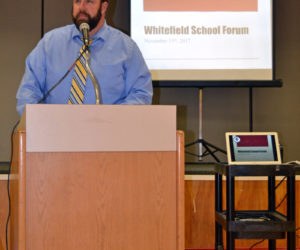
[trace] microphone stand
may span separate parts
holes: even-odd
[[[85,53],[87,57],[85,61],[86,62],[85,64],[87,72],[89,75],[94,86],[95,93],[96,99],[96,104],[101,104],[103,103],[102,98],[101,92],[100,90],[99,83],[90,66],[90,56],[88,48]]]

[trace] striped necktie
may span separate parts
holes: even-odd
[[[68,104],[82,104],[84,99],[85,88],[86,84],[87,72],[86,67],[87,53],[83,53],[84,49],[84,44],[83,47],[80,49],[80,53],[82,53],[82,55],[75,65],[75,68],[73,76]]]

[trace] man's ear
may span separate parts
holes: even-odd
[[[102,4],[101,13],[104,17],[105,16],[108,6],[108,1],[102,1]]]

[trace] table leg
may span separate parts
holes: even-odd
[[[215,209],[217,212],[221,212],[223,211],[222,204],[222,175],[218,174],[216,174],[215,177]],[[222,227],[219,223],[215,222],[215,249],[220,249],[220,250],[224,249],[223,244],[223,240]]]
[[[295,223],[295,176],[288,176],[287,179],[287,217],[288,221],[291,221]],[[291,232],[287,232],[287,249],[292,250],[296,249],[296,236],[295,227],[294,225],[294,230]]]
[[[229,226],[230,222],[234,220],[235,202],[235,189],[234,176],[231,176],[227,174],[226,177],[226,200],[227,220],[227,235],[226,233],[227,239],[226,240],[227,245],[227,249],[234,249],[235,247],[234,237],[234,233],[229,231],[228,224]]]

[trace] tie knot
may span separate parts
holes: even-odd
[[[88,50],[87,51],[86,47],[84,43],[81,49],[80,50],[81,55],[82,54],[86,61],[87,58]],[[91,45],[92,41],[91,39],[89,42],[89,47]]]
[[[85,44],[83,44],[82,49],[83,50],[87,49],[86,48]],[[90,46],[93,40],[89,40],[89,42],[88,46]]]

